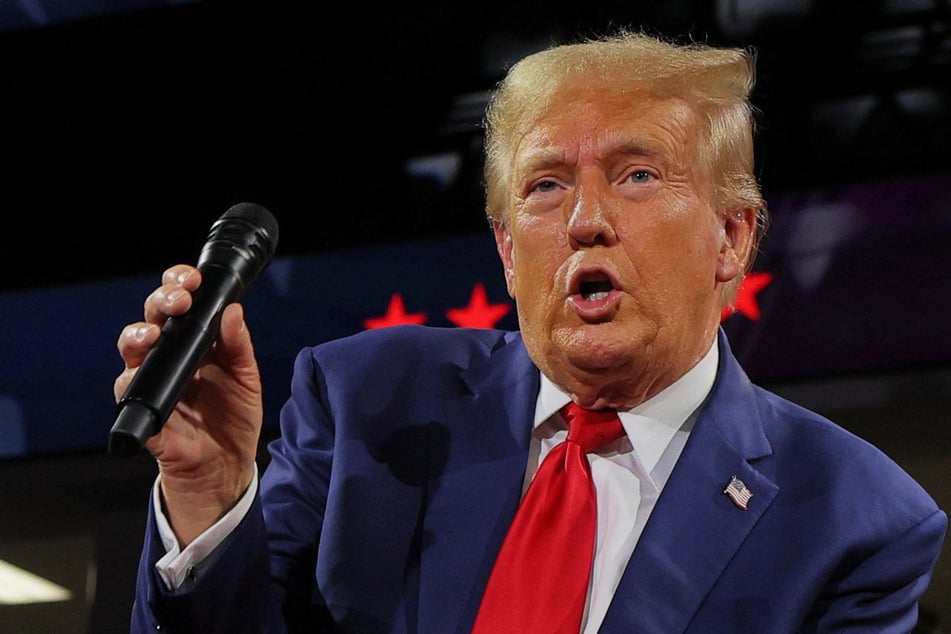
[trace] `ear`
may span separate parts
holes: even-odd
[[[727,283],[742,276],[746,271],[750,260],[757,220],[756,210],[752,208],[729,210],[720,216],[721,227],[721,241],[716,274],[717,281],[721,283]]]
[[[492,226],[498,253],[502,263],[508,292],[511,298],[515,299],[515,284],[514,263],[515,255],[511,232],[503,222],[493,221]]]

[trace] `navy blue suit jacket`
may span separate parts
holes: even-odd
[[[471,626],[492,565],[520,497],[540,376],[516,332],[406,326],[373,331],[303,350],[296,360],[291,396],[282,412],[281,437],[270,445],[270,460],[252,510],[183,592],[167,593],[152,566],[163,553],[151,516],[141,561],[133,620],[133,632],[235,632],[465,633]],[[881,451],[821,417],[752,385],[741,369],[720,332],[720,361],[715,385],[628,564],[600,632],[612,634],[854,632],[909,633],[916,622],[917,600],[926,588],[943,541],[948,519],[921,487]],[[721,492],[734,474],[754,492],[746,511]]]

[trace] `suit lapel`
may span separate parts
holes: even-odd
[[[434,404],[433,411],[451,431],[450,456],[442,477],[435,482],[427,497],[423,526],[424,533],[420,569],[419,632],[466,632],[470,629],[494,559],[519,503],[539,382],[538,371],[530,361],[518,335],[511,335],[505,345],[495,350],[485,362],[465,369],[460,373],[461,387],[459,394],[441,396]],[[453,596],[465,597],[461,603],[446,601]]]
[[[731,353],[725,338],[720,334],[720,365],[715,387],[655,507],[626,569],[601,629],[604,633],[623,632],[661,632],[672,634],[686,631],[692,618],[745,538],[771,503],[779,490],[750,463],[771,453],[757,410],[752,387]],[[754,493],[746,509],[741,509],[723,492],[733,475],[739,478]]]

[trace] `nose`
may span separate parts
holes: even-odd
[[[617,235],[610,214],[607,210],[602,197],[599,193],[590,189],[583,189],[579,188],[567,222],[567,234],[570,246],[574,249],[595,246],[612,246],[617,240]]]

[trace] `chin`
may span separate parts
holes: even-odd
[[[615,324],[605,323],[568,328],[553,338],[553,342],[561,357],[572,366],[582,370],[596,373],[629,366],[640,354],[648,342],[641,336],[629,329],[622,329]]]

